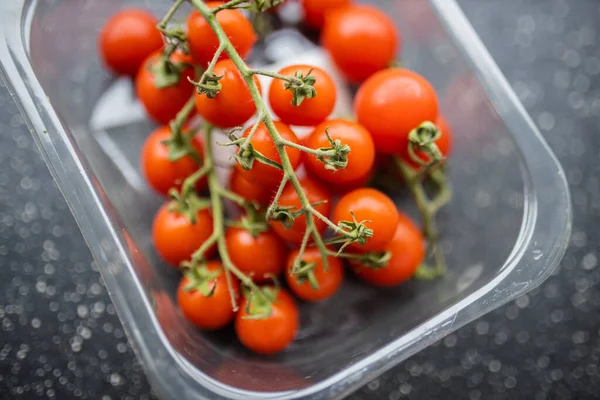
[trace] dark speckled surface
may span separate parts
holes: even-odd
[[[350,398],[354,399],[529,399],[600,399],[600,272],[597,251],[600,235],[600,52],[600,1],[590,0],[458,0],[564,166],[571,186],[575,213],[572,243],[559,271],[540,288],[456,332],[371,383]],[[131,350],[109,298],[77,226],[40,156],[8,92],[0,89],[0,399],[33,398],[143,399],[152,397],[145,377]]]

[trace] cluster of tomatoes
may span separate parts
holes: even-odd
[[[419,150],[409,155],[409,133],[425,121],[432,121],[442,133],[436,143],[443,156],[447,156],[451,145],[451,131],[439,113],[437,95],[430,83],[416,72],[392,67],[400,42],[400,34],[392,20],[382,11],[371,6],[355,4],[348,0],[301,0],[307,26],[321,30],[321,43],[349,83],[360,85],[354,101],[355,121],[329,118],[336,104],[336,86],[328,71],[309,65],[293,65],[280,70],[276,76],[296,78],[308,83],[308,94],[297,102],[289,80],[274,78],[266,96],[276,118],[273,124],[282,138],[293,145],[285,148],[292,169],[304,166],[307,176],[300,178],[300,185],[315,210],[338,227],[349,221],[359,222],[372,231],[372,236],[362,243],[350,243],[341,257],[336,257],[333,245],[325,263],[321,251],[309,244],[301,253],[302,273],[298,272],[298,257],[307,227],[306,215],[298,213],[291,224],[278,220],[264,221],[262,229],[250,228],[244,215],[224,230],[227,257],[235,267],[262,288],[263,296],[249,295],[237,279],[228,279],[221,261],[210,261],[186,271],[179,287],[177,298],[181,311],[194,324],[204,329],[219,329],[234,321],[239,340],[248,348],[258,353],[271,354],[283,350],[294,338],[299,326],[298,306],[285,289],[273,284],[273,277],[284,275],[289,291],[305,302],[321,301],[334,295],[342,283],[344,275],[343,259],[348,259],[351,270],[364,281],[380,286],[394,286],[412,277],[425,258],[426,244],[420,229],[383,192],[366,186],[376,172],[380,157],[396,156],[415,170],[422,168],[415,155],[427,163],[429,155]],[[184,130],[188,152],[173,159],[173,132],[169,124],[194,96],[193,111],[212,126],[225,130],[246,124],[256,114],[257,106],[239,69],[225,53],[213,60],[221,43],[202,14],[195,10],[190,13],[185,28],[185,52],[178,47],[167,51],[164,38],[153,15],[141,10],[122,10],[108,21],[101,35],[100,46],[105,63],[117,74],[134,76],[137,96],[151,118],[162,125],[149,135],[142,149],[142,169],[151,187],[166,197],[200,169],[205,152],[202,135],[186,124]],[[167,262],[175,266],[184,265],[215,233],[211,208],[200,208],[191,219],[167,201],[154,218],[153,238],[156,251]],[[233,193],[264,211],[271,203],[283,177],[284,172],[262,162],[255,162],[249,171],[236,163],[227,187]],[[216,19],[241,57],[247,57],[258,37],[246,15],[238,9],[224,9],[216,13]],[[276,163],[282,163],[266,123],[245,130],[244,137],[251,135],[250,148]],[[331,148],[334,142],[350,147],[344,168],[329,168],[315,151]],[[212,75],[220,89],[211,95],[197,90],[190,81],[201,78],[196,72],[196,67],[206,68],[212,61]],[[302,203],[294,186],[289,183],[279,193],[277,204],[281,209],[302,210]],[[386,254],[384,266],[361,263],[361,254]],[[210,245],[203,255],[208,261],[218,254],[224,258],[222,246]],[[294,131],[294,126],[311,127],[313,132],[300,140]],[[316,230],[327,236],[328,221],[315,217]],[[207,179],[195,180],[195,189],[199,194],[207,189]],[[231,296],[244,297],[237,313],[232,307]],[[206,5],[213,9],[222,6],[223,2],[206,1]],[[269,310],[260,319],[255,316],[262,310]],[[262,90],[256,75],[255,84]]]

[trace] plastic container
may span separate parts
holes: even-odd
[[[185,323],[172,301],[178,273],[158,262],[151,247],[149,231],[153,215],[161,200],[145,186],[138,169],[139,146],[152,127],[135,103],[128,83],[112,79],[97,59],[96,36],[104,20],[124,4],[122,0],[35,1],[13,0],[0,2],[0,55],[2,73],[71,209],[96,260],[117,311],[155,391],[165,399],[339,399],[436,340],[539,285],[556,268],[566,248],[570,232],[571,210],[566,180],[561,167],[454,0],[408,0],[379,2],[396,20],[404,35],[403,63],[427,76],[439,91],[443,109],[454,128],[456,140],[451,172],[455,190],[454,200],[439,218],[450,272],[443,280],[409,283],[395,290],[372,289],[350,279],[338,295],[324,304],[302,308],[302,329],[295,343],[280,356],[262,358],[245,351],[228,331],[205,335]],[[170,5],[169,1],[126,1],[150,6],[159,15]],[[93,116],[107,106],[113,112]],[[286,48],[269,49],[275,53]]]

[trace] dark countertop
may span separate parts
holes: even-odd
[[[458,0],[563,165],[571,185],[575,214],[572,242],[559,271],[535,291],[465,327],[408,360],[357,392],[351,399],[522,399],[527,400],[600,398],[600,271],[596,243],[600,242],[600,156],[600,3],[595,0]],[[74,220],[40,156],[18,110],[4,87],[0,89],[0,399],[33,398],[143,399],[152,397],[142,370],[130,348],[110,300]]]

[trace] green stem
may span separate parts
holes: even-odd
[[[421,217],[423,234],[425,238],[428,242],[433,253],[435,264],[434,271],[429,271],[420,275],[439,276],[445,273],[446,266],[444,256],[439,241],[439,234],[436,223],[435,218],[437,212],[441,206],[430,201],[423,186],[423,175],[416,172],[410,167],[397,157],[395,157],[394,161],[405,182],[409,188],[417,206]],[[443,191],[449,191],[447,184],[441,184],[443,201],[451,194]]]
[[[301,79],[296,78],[292,76],[283,75],[278,73],[271,72],[269,71],[257,70],[251,69],[253,70],[248,70],[248,73],[252,75],[260,75],[289,82],[291,83],[295,82],[299,84],[303,83]]]
[[[263,122],[264,116],[262,113],[259,113],[255,122],[255,123],[249,133],[240,147],[240,148],[239,152],[242,153],[247,150],[250,144],[253,137],[257,131],[259,126]]]
[[[227,9],[231,9],[238,8],[237,6],[248,2],[248,0],[232,0],[212,10],[212,13],[215,14],[219,12],[220,11]]]
[[[221,196],[229,191],[222,188],[214,167],[214,160],[211,143],[212,139],[213,127],[207,124],[205,130],[205,164],[209,165],[208,176],[208,182],[211,200],[211,208],[213,219],[213,233],[210,238],[216,237],[216,241],[221,258],[226,274],[234,274],[241,282],[241,283],[262,296],[262,291],[253,283],[252,279],[239,270],[233,263],[229,255],[225,240],[224,230],[225,224],[224,213],[222,205]],[[237,311],[238,307],[235,298],[235,293],[233,289],[230,276],[227,278],[233,309]]]
[[[313,155],[317,157],[328,157],[333,156],[337,153],[333,149],[329,150],[325,150],[313,149],[284,139],[282,142],[284,146],[296,149],[303,152]]]
[[[176,0],[172,7],[169,10],[158,25],[157,28],[162,31],[162,30],[166,29],[168,22],[170,21],[177,10],[186,0]]]

